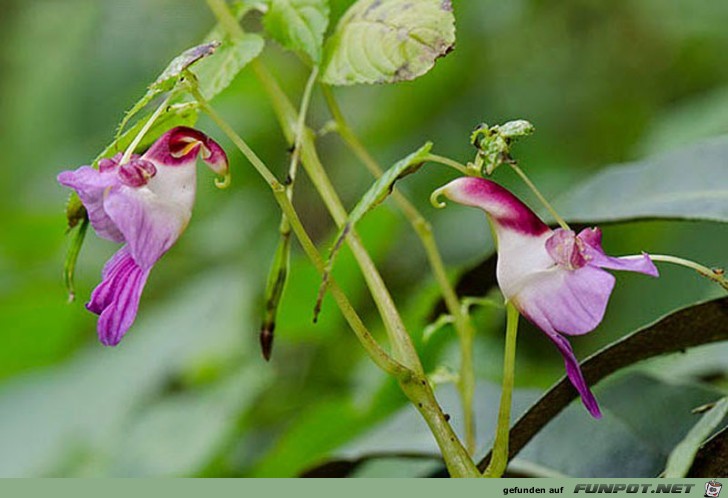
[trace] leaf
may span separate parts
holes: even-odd
[[[618,222],[639,219],[665,219],[706,220],[728,222],[728,139],[720,138],[629,164],[608,167],[556,200],[555,206],[558,212],[569,221],[589,223]]]
[[[270,0],[269,10],[263,20],[265,28],[272,37],[287,49],[304,53],[316,66],[321,62],[323,39],[329,21],[329,5],[328,0]]]
[[[392,192],[397,181],[417,171],[424,164],[433,145],[430,141],[419,149],[396,163],[379,177],[359,201],[350,214],[346,222],[339,231],[329,256],[320,287],[314,313],[315,322],[321,310],[321,304],[327,288],[329,279],[336,257],[349,233],[357,222],[367,213],[383,202]]]
[[[150,91],[163,92],[171,90],[175,85],[182,73],[195,63],[205,57],[212,55],[220,46],[220,41],[210,41],[187,50],[172,60],[168,66],[150,86]]]
[[[361,83],[391,83],[416,79],[430,70],[438,58],[444,56],[452,50],[455,42],[455,21],[450,0],[358,0],[340,20],[334,33],[325,44],[321,80],[325,83],[333,85],[347,85]]]
[[[626,477],[653,477],[662,469],[671,449],[692,426],[694,416],[691,409],[716,397],[716,391],[696,384],[674,384],[639,373],[632,373],[600,387],[598,393],[605,414],[601,420],[592,419],[579,403],[573,403],[544,429],[509,465],[508,472],[535,476]],[[404,457],[441,462],[438,449],[424,421],[412,406],[407,406],[378,426],[333,452],[331,458],[308,470],[306,476],[331,477],[349,477],[366,463]],[[483,382],[476,388],[474,400],[478,422],[477,441],[478,455],[491,446],[498,413],[500,386]],[[436,393],[439,404],[450,417],[455,430],[462,435],[462,410],[456,386],[448,385],[437,389]],[[514,392],[513,414],[523,413],[538,397],[538,390],[517,388]],[[415,468],[411,474],[400,474],[399,477],[415,477],[421,471]],[[436,476],[447,476],[440,462],[441,471]],[[582,444],[587,433],[591,444]],[[665,406],[670,406],[669,413],[665,413]]]
[[[728,298],[722,298],[684,308],[664,317],[653,324],[639,330],[610,345],[586,359],[581,365],[582,371],[588,384],[593,386],[609,375],[637,362],[663,354],[674,352],[704,344],[728,340]],[[579,395],[565,376],[555,385],[515,423],[510,432],[509,455],[512,458],[551,420]],[[479,463],[479,468],[485,469],[489,460],[489,454]]]
[[[701,445],[708,439],[713,432],[728,414],[728,397],[721,399],[710,409],[701,418],[689,432],[683,440],[673,450],[668,460],[664,474],[664,478],[678,478],[685,477],[689,470]]]
[[[36,371],[30,376],[19,376],[0,385],[0,448],[0,476],[45,476],[55,469],[63,469],[63,475],[78,475],[78,471],[67,467],[77,459],[79,450],[87,453],[95,475],[116,475],[117,469],[110,465],[112,459],[123,458],[121,446],[140,417],[145,418],[148,408],[156,412],[154,402],[173,382],[179,389],[184,387],[184,378],[204,368],[250,363],[253,357],[252,345],[240,336],[241,323],[253,326],[251,306],[253,291],[246,279],[232,266],[205,273],[186,283],[160,305],[147,307],[141,310],[133,329],[119,348],[104,348],[92,343],[77,352],[64,363]],[[238,396],[244,396],[249,385],[235,376]],[[249,381],[254,387],[267,373],[261,372]],[[85,328],[83,332],[93,335],[92,328]]]
[[[220,41],[212,41],[190,48],[172,60],[166,68],[150,86],[144,96],[138,101],[134,105],[124,116],[117,129],[117,139],[123,131],[128,122],[145,107],[157,96],[162,93],[170,91],[173,89],[182,73],[191,66],[205,57],[212,55],[220,45]]]
[[[208,58],[200,62],[193,71],[197,76],[202,94],[207,100],[211,100],[222,91],[227,88],[241,70],[261,53],[264,47],[264,41],[261,36],[254,34],[245,34],[241,38],[227,41],[222,44],[213,57]]]

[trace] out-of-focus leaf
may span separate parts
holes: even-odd
[[[428,72],[434,65],[436,60],[450,52],[455,42],[455,21],[450,0],[359,0],[351,6],[339,22],[334,33],[325,44],[321,80],[325,83],[335,85],[347,85],[361,83],[390,83],[414,79]]]
[[[691,468],[688,474],[689,477],[696,477],[713,478],[716,476],[724,476],[728,475],[728,428],[724,428],[709,440],[700,448]]]
[[[633,163],[605,168],[594,176],[556,200],[555,205],[558,212],[568,221],[591,224],[609,222],[621,222],[639,219],[677,219],[728,222],[728,139],[716,139]]]
[[[383,202],[392,192],[397,181],[415,172],[424,164],[433,144],[429,141],[419,149],[396,163],[379,177],[355,206],[344,225],[340,229],[328,259],[325,271],[323,275],[315,308],[314,317],[317,318],[320,311],[323,298],[327,288],[328,282],[336,257],[348,234],[363,216]]]
[[[674,449],[670,455],[664,473],[664,478],[676,478],[685,477],[689,470],[700,447],[704,443],[723,420],[728,412],[728,398],[723,398],[716,403],[713,407],[709,409],[693,427],[679,444]]]
[[[328,26],[329,14],[329,5],[328,0],[270,0],[269,9],[263,20],[267,32],[277,41],[287,48],[305,54],[316,65],[320,63],[324,34]]]
[[[718,391],[701,385],[686,383],[668,383],[640,374],[629,374],[599,386],[598,397],[605,413],[601,420],[591,418],[580,403],[574,403],[534,437],[516,458],[548,467],[570,476],[589,477],[656,477],[664,467],[671,450],[689,431],[694,423],[693,409],[716,398]]]
[[[582,371],[588,384],[593,386],[612,373],[642,360],[704,344],[728,340],[728,298],[721,298],[681,309],[599,351],[582,362]],[[554,386],[515,423],[510,432],[509,455],[513,458],[551,420],[579,395],[566,376]],[[479,467],[485,469],[489,460],[489,455],[479,463]]]
[[[235,374],[200,392],[194,391],[164,398],[132,419],[128,425],[128,435],[120,443],[111,466],[115,475],[135,477],[148,476],[192,476],[207,464],[234,434],[238,414],[249,408],[260,392],[271,381],[272,371],[255,365],[247,365]]]
[[[704,94],[699,94],[695,97],[685,101],[680,101],[660,114],[638,147],[638,151],[646,154],[663,153],[669,150],[689,145],[701,140],[728,134],[728,88],[724,87]]]
[[[246,34],[238,39],[228,39],[220,46],[215,55],[197,63],[193,71],[198,79],[201,93],[207,100],[211,100],[226,88],[243,68],[260,54],[264,47],[264,41],[262,37],[256,34]]]
[[[610,477],[654,477],[662,469],[671,449],[689,429],[693,420],[691,409],[715,397],[716,391],[692,384],[674,385],[639,374],[631,374],[599,388],[598,395],[605,413],[602,420],[594,420],[580,404],[572,404],[548,425],[509,465],[509,471],[530,475]],[[336,451],[331,459],[308,471],[306,476],[346,477],[362,469],[362,465],[368,462],[403,458],[435,461],[439,459],[437,445],[417,412],[410,405],[379,426]],[[478,455],[490,446],[496,423],[500,388],[492,384],[482,384],[477,387],[474,400],[478,419]],[[447,385],[436,390],[438,401],[453,422],[457,433],[462,434],[460,404],[455,386]],[[514,414],[522,413],[538,396],[537,391],[517,389],[514,393]],[[411,477],[417,476],[423,467],[410,465]],[[370,472],[380,472],[377,477],[388,471],[386,466],[380,470],[370,467]],[[589,444],[584,444],[584,434],[589,434]],[[574,448],[578,448],[579,458],[574,458]],[[446,475],[443,470],[435,474],[441,478]]]
[[[119,347],[106,349],[96,343],[64,364],[4,383],[0,390],[0,476],[47,476],[64,468],[63,475],[75,475],[85,469],[69,468],[69,463],[78,453],[87,454],[95,475],[116,475],[116,469],[109,466],[119,449],[119,442],[125,439],[135,417],[140,414],[153,396],[158,396],[172,380],[180,378],[202,365],[223,365],[251,353],[245,349],[239,333],[241,321],[251,322],[248,290],[243,277],[235,270],[225,269],[191,281],[165,304],[149,312],[142,302],[137,322]]]

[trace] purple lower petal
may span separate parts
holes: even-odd
[[[175,242],[184,229],[189,218],[189,207],[163,202],[149,192],[142,189],[136,189],[126,186],[122,186],[109,193],[104,201],[104,209],[113,222],[117,225],[128,245],[130,254],[138,265],[148,271],[156,262]]]
[[[529,281],[516,295],[514,301],[523,314],[530,317],[538,327],[545,331],[552,330],[569,335],[579,335],[587,333],[595,329],[603,319],[609,298],[615,283],[615,277],[599,268],[588,265],[576,270],[568,270],[556,266],[549,270],[536,273],[531,276]]]
[[[104,211],[103,204],[105,194],[109,189],[120,185],[119,181],[114,171],[101,172],[88,166],[83,166],[74,171],[64,171],[58,175],[57,180],[62,185],[74,189],[78,194],[87,211],[91,225],[100,237],[116,242],[123,242],[124,238],[116,225]]]
[[[90,301],[86,306],[90,311],[100,315],[97,326],[98,335],[100,340],[104,345],[111,346],[117,345],[133,323],[136,316],[141,295],[149,273],[148,269],[143,271],[135,262],[125,245],[106,264],[102,273],[103,277],[102,281],[93,292]]]
[[[579,363],[574,354],[571,346],[565,338],[557,334],[553,334],[547,333],[547,335],[558,348],[564,359],[567,375],[573,385],[579,393],[584,405],[592,416],[600,419],[602,415],[596,399],[590,389],[583,376]]]
[[[584,378],[578,361],[568,340],[561,335],[548,325],[548,320],[543,316],[539,314],[539,310],[535,310],[535,314],[522,313],[526,318],[544,331],[549,339],[555,344],[564,359],[567,375],[571,382],[578,392],[584,405],[592,416],[600,419],[602,415],[596,399],[590,389]]]
[[[585,243],[584,252],[588,259],[588,264],[603,268],[621,271],[630,271],[649,275],[655,277],[659,277],[659,271],[646,253],[643,253],[641,257],[613,257],[606,255],[602,248],[601,242],[602,238],[600,228],[589,228],[581,231],[577,237]]]

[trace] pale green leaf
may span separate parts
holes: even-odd
[[[455,42],[455,21],[450,0],[358,0],[342,17],[334,33],[325,45],[321,79],[325,84],[344,85],[360,83],[389,83],[414,79],[426,73],[433,67],[436,60],[451,51]]]
[[[227,41],[221,45],[214,56],[202,61],[195,67],[194,72],[198,79],[201,92],[206,99],[210,100],[225,89],[245,66],[259,55],[265,46],[263,38],[255,34],[246,34],[241,38]]]
[[[264,25],[267,31],[275,40],[288,49],[303,53],[315,64],[320,63],[322,53],[323,37],[328,25],[329,17],[329,7],[328,0],[270,0],[269,10],[264,17]]]
[[[728,221],[728,139],[720,138],[629,164],[608,167],[581,184],[576,186],[556,201],[556,209],[563,217],[572,222],[594,223],[627,221],[637,219],[672,219]]]
[[[174,58],[166,68],[150,86],[144,96],[132,106],[130,110],[126,112],[122,120],[117,129],[117,138],[123,131],[127,123],[156,97],[162,93],[172,90],[176,84],[183,71],[202,59],[213,54],[220,44],[218,41],[211,41],[191,48]]]
[[[711,409],[707,411],[670,454],[664,474],[664,478],[680,478],[686,476],[700,447],[710,436],[728,414],[728,396],[717,402]]]

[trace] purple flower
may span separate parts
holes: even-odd
[[[498,250],[497,279],[504,296],[530,321],[540,328],[556,346],[564,358],[568,377],[581,396],[585,406],[594,417],[601,417],[597,402],[584,379],[579,364],[565,335],[582,335],[594,330],[603,319],[608,300],[615,283],[615,277],[603,269],[631,271],[658,277],[658,271],[648,255],[617,258],[606,255],[601,246],[601,232],[599,228],[588,228],[578,233],[560,228],[553,231],[522,202],[506,189],[491,181],[482,178],[462,177],[437,190],[448,198],[462,204],[481,208],[488,214],[496,235]]]
[[[87,309],[99,315],[97,328],[100,341],[105,345],[117,345],[135,320],[141,294],[150,271],[159,258],[173,245],[185,229],[190,219],[196,191],[196,160],[199,153],[215,173],[225,176],[229,173],[227,158],[221,147],[203,133],[187,127],[177,127],[165,133],[142,155],[132,155],[128,162],[121,164],[122,155],[100,160],[98,170],[88,166],[83,166],[74,171],[64,171],[58,175],[58,183],[76,190],[88,213],[90,222],[99,237],[125,244],[106,264],[102,273],[102,281],[93,292]]]

